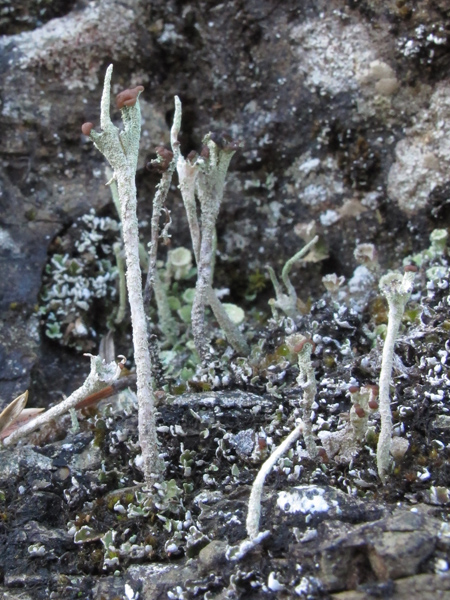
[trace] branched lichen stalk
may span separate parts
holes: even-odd
[[[314,344],[310,339],[298,334],[294,334],[288,337],[286,342],[290,350],[297,353],[297,357],[299,369],[299,375],[297,379],[298,384],[302,387],[303,393],[301,403],[303,410],[303,421],[304,429],[303,434],[307,451],[311,459],[316,459],[318,455],[317,447],[314,438],[312,430],[311,414],[312,408],[317,392],[317,384],[314,370],[311,359],[311,355],[314,348]]]
[[[157,270],[155,270],[153,284],[157,309],[159,327],[164,336],[164,344],[171,346],[175,344],[178,336],[178,326],[172,315],[165,286],[161,279]]]
[[[208,355],[208,342],[205,323],[205,309],[209,290],[212,286],[212,282],[215,228],[223,196],[224,184],[228,167],[235,150],[224,151],[208,135],[204,140],[209,155],[198,175],[196,182],[196,192],[199,200],[201,211],[201,236],[199,258],[197,264],[198,272],[195,295],[191,313],[193,335],[197,350],[203,359]]]
[[[153,200],[153,209],[151,223],[151,239],[149,249],[148,271],[144,294],[145,303],[148,305],[151,299],[151,294],[152,290],[159,286],[159,294],[163,293],[160,280],[157,276],[156,267],[157,260],[158,242],[160,231],[159,224],[162,210],[170,188],[174,171],[176,167],[179,154],[180,154],[178,138],[181,122],[181,104],[179,98],[175,96],[175,110],[172,128],[171,129],[171,141],[173,157],[166,169],[163,172]]]
[[[220,301],[211,285],[207,288],[207,296],[208,302],[221,328],[226,334],[227,339],[231,346],[240,354],[244,356],[248,355],[249,351],[248,345],[244,335],[235,324],[234,324]]]
[[[196,347],[201,357],[204,359],[208,352],[208,341],[205,329],[205,306],[207,298],[207,293],[212,283],[212,260],[215,220],[212,214],[202,212],[201,245],[200,243],[199,261],[197,264],[198,273],[191,316],[194,339]]]
[[[155,287],[157,256],[159,233],[159,223],[163,206],[170,186],[173,171],[168,170],[163,174],[154,197],[153,204],[153,209],[151,223],[151,240],[149,244],[148,263],[148,269],[146,283],[144,292],[145,304],[148,305],[151,300],[151,295],[152,291]]]
[[[148,486],[158,479],[162,469],[161,461],[159,457],[155,421],[154,399],[152,385],[152,368],[147,338],[147,329],[142,290],[142,277],[139,258],[139,240],[135,178],[139,147],[141,120],[139,102],[139,96],[143,88],[137,88],[130,90],[126,101],[121,104],[121,110],[124,129],[120,132],[113,124],[110,118],[110,88],[112,65],[110,65],[106,73],[101,103],[101,119],[102,133],[90,131],[90,137],[96,146],[108,161],[113,169],[120,200],[122,231],[127,269],[126,276],[133,334],[134,355],[136,364],[139,432],[139,440],[142,452],[144,477]]]
[[[317,243],[319,237],[317,235],[311,240],[299,251],[286,262],[283,268],[281,277],[284,284],[285,288],[288,293],[284,293],[283,289],[277,278],[273,268],[269,266],[267,267],[271,281],[275,290],[276,299],[271,301],[272,306],[276,309],[280,309],[289,317],[293,319],[298,315],[297,300],[297,296],[295,288],[290,280],[289,275],[294,264],[305,256],[310,249]]]
[[[289,277],[290,272],[294,264],[304,257],[309,251],[317,242],[320,237],[316,236],[312,239],[299,251],[286,262],[282,270],[282,274],[281,276],[290,297],[297,298],[295,289]]]
[[[206,332],[205,309],[208,303],[232,347],[240,354],[246,355],[250,352],[244,336],[230,319],[213,289],[212,285],[216,246],[216,223],[223,195],[225,178],[230,161],[238,146],[234,141],[224,145],[219,140],[219,146],[212,138],[212,133],[204,138],[205,146],[201,156],[186,159],[177,151],[177,169],[180,189],[187,216],[197,268],[197,278],[195,295],[191,313],[192,329],[197,351],[203,360],[207,357],[209,341]],[[201,220],[200,224],[197,212],[197,199],[200,206]],[[176,132],[173,127],[171,137],[173,149]],[[181,103],[179,108],[181,116]]]
[[[194,255],[197,265],[199,260],[201,233],[197,215],[196,201],[195,196],[196,180],[199,170],[198,165],[193,164],[187,159],[180,155],[177,162],[177,169],[179,180],[179,186],[185,208],[193,246]]]
[[[393,426],[389,392],[394,356],[394,348],[405,307],[411,293],[415,274],[411,271],[406,271],[402,278],[399,274],[391,272],[381,277],[379,285],[380,289],[387,299],[389,309],[387,330],[383,349],[379,385],[379,408],[381,423],[381,428],[377,446],[377,467],[380,478],[385,484],[390,462],[390,452]]]

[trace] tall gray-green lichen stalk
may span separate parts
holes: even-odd
[[[208,303],[230,344],[239,354],[249,355],[249,348],[244,336],[230,318],[213,289],[213,276],[215,253],[216,224],[223,196],[226,175],[232,157],[239,147],[238,143],[210,133],[203,139],[204,147],[200,156],[189,157],[185,158],[178,152],[175,159],[179,180],[179,186],[185,207],[198,271],[195,295],[192,310],[192,327],[195,344],[200,357],[204,360],[208,357],[209,340],[206,333],[205,310]],[[200,206],[201,221],[198,219],[196,198]],[[175,157],[175,148],[172,144]]]
[[[110,93],[112,68],[111,64],[106,71],[101,102],[101,133],[95,132],[90,124],[85,124],[82,129],[83,133],[87,134],[112,167],[119,194],[123,239],[125,251],[127,288],[132,320],[134,354],[137,374],[137,391],[139,418],[139,439],[142,452],[144,477],[149,486],[160,477],[162,467],[158,452],[152,382],[152,368],[147,339],[146,315],[144,310],[142,288],[142,277],[139,259],[139,236],[136,209],[137,205],[135,179],[138,157],[141,123],[139,96],[143,90],[142,86],[120,93],[117,98],[117,105],[121,110],[124,128],[121,132],[112,122],[110,116]]]
[[[382,362],[379,383],[379,408],[381,423],[381,428],[377,446],[377,466],[380,479],[385,483],[389,467],[393,425],[389,391],[394,357],[394,347],[400,326],[405,307],[411,294],[415,273],[407,270],[402,277],[397,273],[389,272],[380,279],[379,286],[387,301],[389,309],[387,330],[382,355]]]

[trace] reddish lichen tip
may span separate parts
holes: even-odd
[[[300,353],[306,344],[310,344],[312,346],[311,353],[314,353],[316,345],[315,344],[310,338],[306,338],[304,339],[294,346],[293,351],[295,354]]]
[[[92,123],[88,122],[86,123],[85,123],[81,126],[81,130],[84,135],[89,136],[94,126]]]
[[[125,106],[129,107],[134,106],[138,97],[140,92],[144,91],[144,86],[140,85],[134,88],[128,89],[121,92],[116,96],[116,105],[118,109],[122,109]]]

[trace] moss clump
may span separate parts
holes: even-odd
[[[105,421],[102,419],[97,419],[95,427],[95,434],[93,442],[94,446],[101,448],[104,444],[107,432],[107,427]]]

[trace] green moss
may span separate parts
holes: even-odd
[[[326,354],[323,358],[323,363],[325,367],[330,369],[331,368],[335,367],[336,363],[336,362],[335,358],[331,355],[330,354]]]
[[[37,213],[35,209],[33,208],[31,208],[24,212],[24,214],[25,218],[29,221],[34,221],[36,218]]]
[[[123,502],[127,505],[134,501],[134,493],[130,492],[127,492],[123,498]]]
[[[258,269],[255,272],[250,274],[249,278],[249,282],[247,288],[245,292],[245,296],[246,300],[251,300],[255,299],[258,294],[266,288],[267,284],[267,278],[265,274]]]
[[[101,447],[104,443],[107,431],[107,427],[105,421],[101,420],[103,419],[98,419],[95,426],[95,434],[93,442],[94,446],[99,447]]]
[[[387,304],[382,296],[380,295],[371,303],[370,308],[370,313],[376,325],[385,324],[388,322],[388,308]]]
[[[422,313],[422,310],[420,306],[417,306],[406,309],[402,321],[407,324],[416,324],[420,321],[420,317]]]
[[[373,427],[369,427],[366,433],[365,440],[368,446],[375,448],[378,442],[378,434]]]
[[[115,495],[108,496],[106,504],[108,510],[112,511],[114,510],[114,506],[120,501],[120,494],[113,494]],[[134,499],[134,497],[132,494],[132,499]]]
[[[95,548],[91,553],[91,559],[93,563],[97,565],[101,563],[103,560],[103,551],[99,548]]]
[[[102,483],[106,483],[108,480],[109,479],[107,474],[102,471],[100,471],[98,475],[99,482]]]
[[[275,356],[276,358],[280,358],[289,357],[291,354],[286,344],[283,344],[279,346],[275,352]]]
[[[431,333],[425,337],[425,343],[428,344],[440,344],[442,340],[441,339],[438,333]]]
[[[212,388],[210,383],[206,382],[202,382],[190,380],[188,383],[189,383],[189,387],[192,388],[193,391],[198,392],[207,392],[211,391]]]
[[[180,385],[173,386],[171,389],[171,393],[172,393],[175,395],[180,395],[186,392],[187,388],[187,385],[185,384],[178,384]]]

